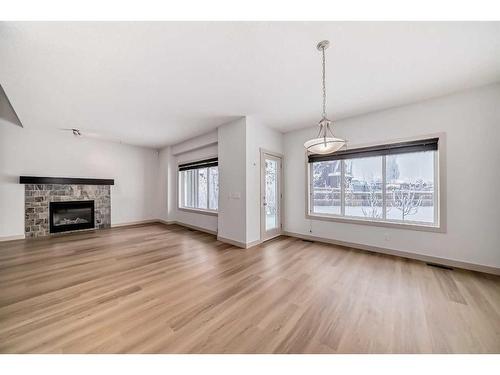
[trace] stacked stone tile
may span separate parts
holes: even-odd
[[[94,200],[95,204],[95,225],[96,229],[110,228],[111,219],[111,208],[110,185],[76,185],[54,184],[25,184],[25,234],[26,238],[33,238],[42,237],[50,235],[49,222],[49,202]]]

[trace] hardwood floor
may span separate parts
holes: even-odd
[[[431,267],[418,262],[285,237],[279,238],[248,250],[242,250],[220,242],[210,235],[173,225],[150,224],[140,226],[126,227],[41,240],[0,243],[0,352],[7,353],[368,353],[500,353],[500,278],[461,270],[452,271]]]

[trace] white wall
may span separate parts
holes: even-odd
[[[77,138],[70,133],[56,132],[46,132],[17,127],[10,124],[0,124],[0,237],[20,236],[24,234],[24,185],[19,184],[19,175],[70,177],[82,177],[111,178],[115,179],[115,185],[111,187],[111,223],[116,224],[153,219],[159,216],[156,202],[158,191],[158,152],[155,150],[95,140],[83,137]]]
[[[208,133],[195,137],[189,139],[185,141],[172,146],[171,147],[173,155],[179,155],[183,153],[193,151],[198,149],[216,145],[218,141],[218,136],[217,129]]]
[[[260,239],[260,148],[279,153],[283,152],[283,135],[279,132],[264,125],[254,116],[250,116],[223,125],[218,128],[219,170],[219,237],[232,240],[247,245]]]
[[[219,205],[218,228],[218,236],[227,239],[243,243],[246,243],[246,119],[244,118],[222,125],[218,129],[219,183]]]
[[[281,154],[283,153],[283,134],[262,124],[258,119],[249,115],[246,119],[246,219],[246,244],[260,240],[261,234],[260,232],[261,228],[260,223],[261,217],[260,208],[261,210],[260,191],[261,187],[260,164],[260,150],[263,149]]]
[[[369,143],[442,132],[446,132],[446,175],[447,233],[437,233],[311,220],[305,219],[305,175],[303,142],[316,134],[313,127],[285,134],[284,140],[285,158],[285,201],[286,211],[285,230],[296,233],[444,258],[500,268],[500,201],[499,197],[500,173],[500,85],[497,84],[461,93],[336,122],[335,134],[355,144]],[[386,234],[390,240],[385,240]]]
[[[178,209],[178,164],[213,157],[217,157],[218,153],[217,144],[217,130],[209,133],[196,137],[190,139],[182,143],[167,147],[160,151],[160,160],[159,164],[160,172],[160,182],[161,210],[159,218],[168,222],[174,221],[202,228],[210,231],[217,232],[217,216],[212,216],[199,213],[188,212]]]
[[[220,237],[245,244],[260,240],[260,149],[264,148],[278,153],[282,153],[282,134],[263,125],[260,121],[253,117],[246,117],[220,126],[217,131],[209,133],[161,150],[160,155],[161,195],[168,196],[167,208],[162,208],[166,215],[162,213],[161,218],[168,221],[174,221],[218,232]],[[218,156],[219,160],[219,212],[218,217],[206,215],[201,213],[188,212],[178,209],[177,164]]]
[[[165,222],[170,222],[175,221],[177,206],[176,192],[177,164],[177,159],[172,153],[172,146],[167,146],[159,151],[159,190],[158,194],[159,198],[159,219]]]
[[[169,165],[171,158],[171,147],[165,147],[159,151],[158,180],[158,219],[165,221],[169,221],[169,214],[170,200],[169,193],[173,190],[173,186],[171,186],[172,181],[169,177]],[[174,214],[170,213],[170,217]]]

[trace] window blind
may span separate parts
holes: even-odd
[[[423,151],[434,151],[438,149],[438,144],[439,138],[430,138],[421,140],[396,143],[366,147],[359,148],[348,150],[338,151],[334,153],[326,155],[312,154],[308,156],[308,163],[316,162],[327,161],[358,158],[376,156],[409,153]]]
[[[209,158],[211,159],[207,159],[194,162],[179,164],[178,166],[178,170],[181,171],[191,170],[211,167],[218,166],[218,158]]]

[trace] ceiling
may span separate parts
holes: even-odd
[[[126,143],[157,148],[207,132],[228,121],[246,115],[256,115],[266,124],[283,132],[314,125],[319,119],[321,108],[321,59],[315,43],[328,38],[333,45],[327,51],[328,109],[331,118],[340,119],[421,100],[500,80],[500,22],[1,22],[0,27],[0,81],[25,128],[36,128],[55,132],[59,128],[81,128],[83,133]]]

